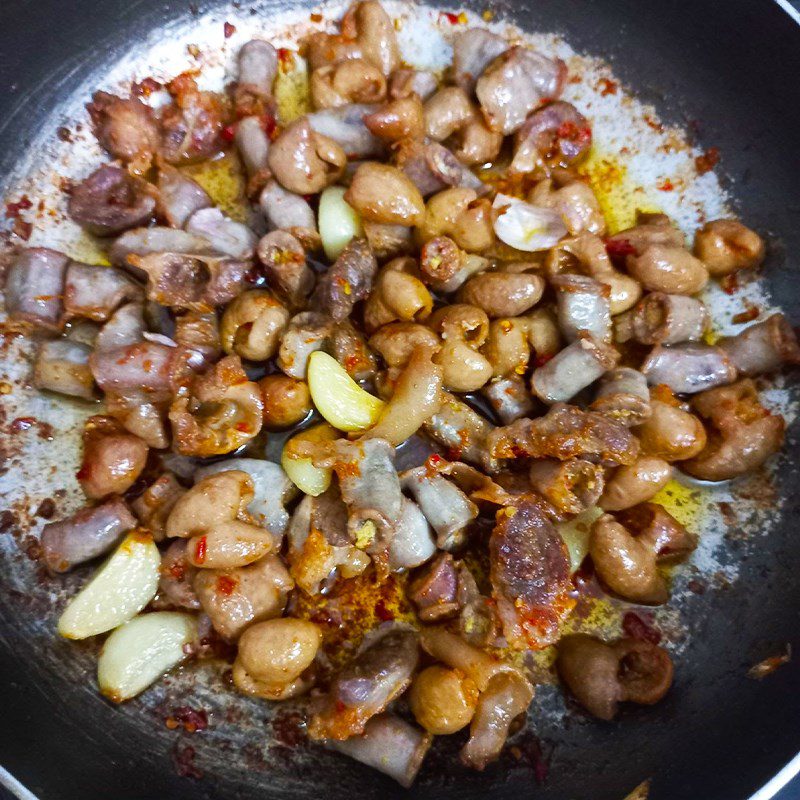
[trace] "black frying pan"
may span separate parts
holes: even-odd
[[[636,710],[615,724],[600,724],[575,716],[565,728],[544,721],[535,728],[551,758],[549,778],[537,786],[530,758],[505,760],[481,774],[464,772],[455,759],[456,744],[429,758],[412,795],[433,798],[539,798],[545,800],[620,800],[645,778],[653,777],[651,800],[744,800],[782,769],[800,749],[800,670],[792,663],[760,683],[745,677],[747,667],[792,642],[800,653],[799,506],[797,432],[792,430],[777,481],[786,509],[778,527],[743,561],[740,580],[730,589],[695,596],[684,610],[690,629],[690,643],[678,662],[676,686],[657,708]],[[800,272],[797,267],[800,250],[800,27],[771,0],[517,0],[496,10],[527,28],[561,32],[575,48],[612,59],[617,75],[670,122],[693,125],[702,144],[718,146],[723,154],[721,169],[747,223],[771,236],[767,274],[772,291],[796,325],[800,320]],[[42,800],[216,798],[388,798],[407,794],[383,776],[322,751],[313,763],[296,760],[290,747],[277,753],[279,768],[266,771],[254,747],[243,753],[226,740],[224,721],[211,732],[178,739],[178,747],[192,746],[203,780],[178,777],[169,756],[177,737],[132,705],[120,711],[109,706],[66,671],[80,655],[73,646],[30,635],[31,621],[43,613],[35,599],[9,594],[0,571],[0,670],[0,760]],[[189,3],[168,0],[5,0],[0,6],[0,176],[6,175],[54,104],[121,47],[133,47],[151,29],[193,12]],[[40,662],[45,647],[62,661]],[[249,734],[254,746],[262,740],[257,727]],[[210,0],[199,8],[223,5]]]

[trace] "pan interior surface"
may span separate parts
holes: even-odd
[[[652,778],[650,800],[746,800],[800,750],[799,671],[792,663],[760,682],[746,676],[749,666],[800,642],[800,585],[793,571],[800,549],[794,529],[800,505],[796,429],[791,427],[786,447],[771,474],[714,496],[693,486],[676,488],[677,502],[704,530],[699,560],[676,577],[681,601],[658,613],[676,656],[677,684],[660,706],[630,712],[614,723],[597,723],[574,711],[553,684],[539,687],[528,726],[502,760],[482,773],[467,772],[458,762],[459,740],[443,741],[429,757],[412,795],[431,798],[536,796],[548,800],[621,800],[640,783]],[[58,641],[53,630],[58,609],[87,573],[63,581],[48,579],[25,554],[34,554],[43,500],[53,498],[61,515],[80,504],[75,479],[78,428],[88,409],[35,395],[24,388],[29,370],[27,346],[8,331],[3,340],[4,379],[15,383],[4,422],[3,534],[0,652],[4,681],[1,763],[42,799],[115,795],[124,798],[242,798],[391,797],[409,794],[377,773],[324,751],[295,745],[297,730],[291,707],[276,709],[232,695],[218,674],[173,675],[135,702],[116,709],[97,696],[94,683],[95,647]],[[532,0],[499,5],[494,25],[510,22],[538,35],[534,42],[591,69],[592,83],[571,88],[589,117],[600,117],[608,151],[597,154],[595,181],[631,129],[615,130],[613,117],[643,121],[647,111],[622,107],[624,94],[597,90],[597,80],[611,77],[657,113],[636,134],[643,144],[638,180],[647,188],[641,196],[616,188],[608,200],[623,218],[637,207],[658,204],[690,233],[703,217],[724,214],[727,206],[770,240],[764,285],[747,287],[754,294],[712,298],[725,319],[740,309],[744,297],[764,307],[771,299],[798,325],[800,208],[796,200],[800,174],[795,135],[800,125],[800,29],[771,2],[666,2],[647,9],[626,0]],[[74,125],[72,116],[94,88],[113,88],[119,80],[145,77],[153,67],[173,75],[194,63],[186,45],[199,44],[204,74],[222,83],[229,60],[248,32],[279,30],[289,20],[295,35],[309,22],[309,7],[266,2],[258,5],[188,4],[152,0],[61,3],[43,0],[10,4],[0,11],[0,131],[5,146],[0,161],[6,195],[20,185],[35,187],[38,200],[57,196],[62,175],[85,175],[101,151],[58,143],[54,128]],[[45,242],[91,261],[90,245],[67,226],[43,219],[35,232]],[[166,729],[164,720],[186,706],[213,708],[209,730],[194,734]],[[440,43],[412,24],[404,24],[401,39],[433,62],[448,60]],[[722,153],[719,177],[690,175],[695,154],[713,145]],[[47,421],[20,437],[7,426],[24,415]],[[787,414],[793,409],[791,386],[776,388],[769,396]],[[681,132],[675,150],[656,160],[653,152],[674,130]],[[683,169],[688,179],[676,191],[663,191],[658,185]],[[412,5],[388,4],[395,17],[416,15]],[[223,21],[235,24],[238,38],[223,42]],[[144,64],[143,51],[161,53],[161,64]],[[484,6],[473,5],[479,25]]]

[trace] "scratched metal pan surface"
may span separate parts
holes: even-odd
[[[215,667],[179,672],[119,709],[101,699],[94,686],[96,646],[67,643],[53,635],[58,611],[87,572],[60,581],[47,577],[35,561],[38,533],[47,517],[66,514],[81,503],[76,485],[77,431],[90,409],[36,394],[29,388],[30,346],[3,320],[0,326],[0,553],[0,763],[41,800],[283,798],[540,798],[544,800],[620,800],[651,778],[650,800],[745,800],[775,777],[800,750],[800,669],[792,661],[761,681],[747,676],[750,666],[800,644],[800,559],[797,425],[790,425],[786,451],[769,470],[716,490],[677,483],[663,502],[702,536],[698,553],[675,577],[675,598],[653,618],[677,661],[676,685],[660,706],[628,712],[616,723],[593,722],[564,699],[544,668],[529,719],[499,763],[481,773],[467,772],[457,763],[458,737],[440,738],[411,793],[345,758],[304,745],[292,712],[234,696]],[[768,238],[769,254],[762,278],[729,297],[718,290],[709,296],[720,331],[735,330],[730,318],[746,304],[782,307],[796,326],[800,320],[800,159],[797,148],[800,112],[800,26],[771,0],[660,0],[530,0],[492,5],[493,24],[518,36],[566,59],[574,76],[567,93],[594,121],[597,145],[587,170],[616,228],[638,207],[664,209],[689,233],[705,218],[733,211]],[[93,259],[92,246],[62,219],[61,178],[81,177],[100,156],[81,122],[81,108],[93,88],[111,88],[160,70],[164,77],[200,63],[209,81],[224,82],[235,48],[253,33],[291,47],[308,26],[311,6],[291,3],[187,3],[170,0],[8,0],[0,5],[0,182],[4,198],[32,197],[31,242],[61,247],[76,258]],[[441,66],[448,58],[446,26],[437,11],[391,2],[405,56]],[[764,387],[769,404],[794,418],[796,376]],[[184,706],[206,710],[210,726],[200,734],[164,722]],[[586,621],[602,634],[619,633],[619,607]],[[722,155],[716,171],[704,172],[712,146]],[[468,21],[483,24],[485,4],[474,3]],[[228,41],[222,35],[225,20],[238,30]]]

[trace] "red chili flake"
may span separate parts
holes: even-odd
[[[566,121],[560,125],[556,133],[558,138],[572,141],[580,143],[586,143],[590,142],[592,137],[591,128],[587,126],[580,127],[571,121]]]
[[[612,239],[605,242],[606,251],[610,259],[616,263],[623,262],[628,255],[635,255],[637,251],[631,242],[626,239]]]
[[[304,721],[304,717],[302,712],[282,709],[275,714],[272,720],[272,724],[276,740],[282,745],[288,747],[294,747],[303,743],[306,739]]]
[[[606,78],[601,78],[599,82],[601,89],[601,95],[605,96],[617,93],[618,88],[618,84],[616,81]]]
[[[459,448],[451,447],[446,449],[446,455],[447,459],[452,461],[456,461],[460,460],[463,451]]]
[[[687,588],[693,593],[699,595],[703,595],[706,590],[706,585],[702,582],[696,579],[692,579],[687,582]]]
[[[216,585],[216,590],[221,594],[229,596],[233,593],[237,585],[237,580],[227,575],[221,575],[217,578]]]
[[[235,134],[235,125],[231,124],[224,127],[223,128],[220,135],[223,140],[230,143],[234,140]]]
[[[205,561],[207,549],[207,536],[202,536],[197,542],[195,552],[195,560],[197,564],[203,564]]]
[[[720,282],[721,283],[721,287],[726,294],[731,295],[735,294],[739,290],[740,286],[737,272],[729,275],[724,276]]]
[[[131,94],[145,97],[149,97],[150,95],[163,89],[163,84],[150,77],[146,77],[141,82],[132,84]]]
[[[695,163],[698,173],[702,175],[712,170],[718,163],[720,159],[720,153],[718,147],[709,147],[702,155],[695,157]]]
[[[270,140],[274,140],[277,135],[277,121],[274,115],[267,112],[262,118],[262,126]]]
[[[67,127],[59,126],[56,131],[57,138],[61,141],[68,143],[72,141],[72,135],[70,130]]]
[[[787,643],[785,649],[784,653],[767,658],[751,667],[747,673],[748,677],[760,680],[771,674],[777,669],[791,660],[791,644]]]
[[[234,426],[237,431],[244,433],[249,433],[251,429],[247,423],[243,422],[239,422]]]
[[[0,512],[0,532],[6,532],[15,524],[16,520],[14,513],[8,510],[3,510],[5,511]]]
[[[10,431],[13,433],[21,432],[29,429],[37,423],[37,419],[33,417],[18,417],[11,422]]]
[[[170,576],[176,580],[181,580],[185,577],[186,566],[183,561],[177,561],[171,565],[168,571]]]
[[[652,644],[659,644],[662,638],[661,633],[653,625],[651,620],[645,618],[634,612],[627,612],[624,616],[622,622],[622,628],[626,635],[632,638],[648,642]]]
[[[229,39],[236,31],[236,27],[232,24],[226,21],[223,26],[224,32],[224,38]]]
[[[538,368],[542,366],[554,357],[552,354],[542,354],[536,356],[534,360],[534,366]]]
[[[30,238],[33,228],[32,224],[16,217],[12,225],[12,231],[20,238],[26,241]]]
[[[752,304],[746,303],[745,310],[736,314],[732,318],[732,322],[736,324],[740,324],[754,320],[760,315],[760,310],[758,306]]]
[[[285,48],[278,48],[278,58],[281,68],[284,73],[291,71],[294,68],[295,64],[294,54],[292,50]]]
[[[451,25],[455,25],[459,24],[459,15],[451,12],[440,12],[439,18],[440,22],[445,21],[449,22]]]
[[[183,745],[177,744],[171,755],[173,764],[177,773],[181,777],[186,777],[194,779],[199,779],[203,777],[203,772],[195,764],[195,759],[196,753],[195,748],[189,745]]]
[[[645,122],[653,129],[659,132],[663,132],[663,125],[655,120],[651,116],[647,115],[644,118]]]
[[[10,219],[15,219],[19,217],[21,211],[27,210],[32,207],[32,203],[27,195],[23,195],[17,202],[6,203],[5,209],[6,217]]]
[[[53,517],[56,509],[55,501],[51,498],[47,498],[41,502],[35,513],[39,518],[49,519]]]
[[[665,178],[660,184],[658,184],[656,188],[660,191],[669,192],[674,190],[675,186],[669,178]]]
[[[382,621],[391,621],[395,619],[394,613],[386,607],[385,601],[383,599],[379,599],[374,608],[376,616]]]
[[[183,726],[184,730],[189,733],[201,732],[208,728],[208,717],[207,712],[203,709],[195,709],[188,706],[180,706],[172,710],[169,717],[165,720],[167,727],[174,729],[179,724]],[[174,723],[170,725],[170,720]]]

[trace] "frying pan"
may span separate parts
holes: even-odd
[[[782,518],[747,552],[731,537],[730,556],[740,562],[739,580],[728,588],[688,598],[682,612],[689,630],[673,690],[658,707],[633,711],[616,724],[598,724],[576,714],[557,724],[544,715],[534,726],[540,741],[531,740],[526,752],[539,746],[550,761],[549,777],[539,786],[529,761],[508,758],[483,773],[465,773],[455,758],[456,742],[429,758],[412,795],[422,798],[513,798],[621,800],[642,781],[652,777],[651,800],[744,800],[766,785],[759,797],[766,798],[800,766],[795,758],[800,746],[800,670],[792,662],[761,682],[746,677],[747,667],[792,643],[800,653],[800,554],[797,432],[792,430],[775,478]],[[702,146],[716,145],[724,156],[720,170],[744,220],[769,236],[768,285],[795,325],[800,321],[800,273],[796,254],[800,252],[800,154],[800,27],[780,6],[768,0],[659,0],[518,0],[493,9],[525,28],[559,32],[579,51],[610,58],[618,77],[668,122],[692,124]],[[12,590],[0,575],[0,758],[4,766],[42,800],[126,798],[145,800],[252,798],[389,798],[409,795],[381,775],[322,751],[298,758],[293,747],[275,746],[268,769],[258,753],[266,717],[229,739],[212,730],[191,737],[166,730],[161,719],[134,704],[116,710],[93,693],[90,674],[77,681],[74,668],[89,669],[93,655],[42,632],[36,624],[44,613],[36,598]],[[8,0],[0,8],[0,176],[7,175],[51,110],[89,74],[102,71],[112,54],[132,49],[154,28],[223,5],[210,0],[193,5],[170,0]],[[175,756],[202,772],[203,778],[180,777],[175,770]],[[298,4],[284,1],[271,4],[277,10]],[[238,729],[233,718],[218,728]]]

